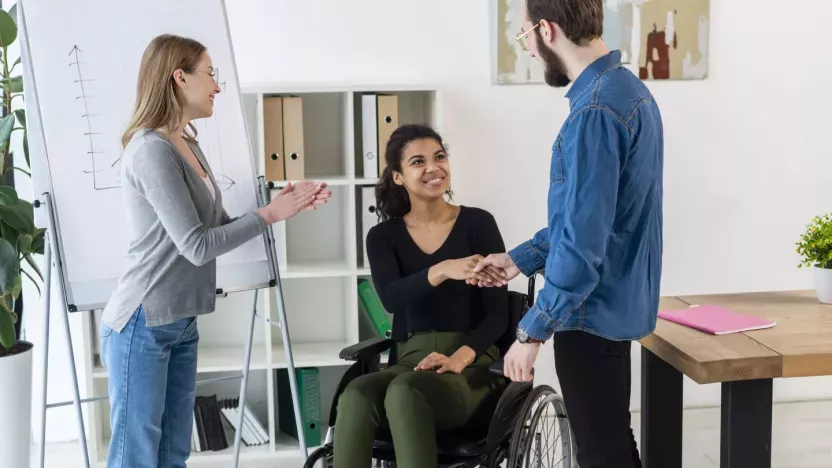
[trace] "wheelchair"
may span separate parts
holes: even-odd
[[[576,466],[573,456],[573,439],[563,399],[550,385],[536,385],[532,382],[508,382],[496,406],[487,426],[480,421],[489,421],[488,416],[472,419],[479,421],[454,432],[437,433],[438,466],[444,468],[501,467],[546,467],[571,468]],[[353,362],[340,381],[332,402],[325,444],[313,451],[304,464],[304,468],[326,467],[333,467],[333,436],[339,398],[349,383],[357,377],[379,370],[381,353],[389,350],[391,365],[395,355],[395,342],[385,338],[373,338],[343,349],[339,358]],[[534,278],[530,278],[527,294],[509,290],[509,328],[497,344],[503,357],[514,341],[518,323],[532,305],[534,296]],[[396,466],[392,438],[386,429],[378,429],[373,446],[373,467],[392,468]],[[490,365],[490,371],[504,377],[502,359]]]

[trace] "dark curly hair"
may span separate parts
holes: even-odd
[[[377,215],[381,221],[404,216],[411,210],[409,195],[404,187],[396,184],[393,178],[393,172],[402,172],[402,151],[411,141],[427,138],[435,140],[447,152],[446,146],[441,136],[431,127],[423,124],[407,124],[399,127],[392,133],[387,143],[385,154],[386,166],[375,189]],[[450,188],[446,193],[451,196]]]

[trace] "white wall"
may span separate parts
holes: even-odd
[[[809,45],[826,44],[825,19],[832,15],[832,3],[821,0],[793,0],[788,7],[776,0],[712,0],[710,78],[704,81],[648,83],[662,107],[666,131],[664,295],[811,288],[810,275],[795,268],[794,243],[808,218],[832,209],[832,161],[824,143],[831,120],[825,116],[832,103],[827,83],[832,72],[830,55],[810,50]],[[266,84],[290,86],[397,85],[426,85],[444,90],[444,133],[452,154],[453,184],[457,202],[487,208],[496,216],[508,246],[516,245],[544,225],[549,148],[568,110],[564,92],[541,86],[496,86],[492,84],[491,0],[350,0],[234,0],[227,3],[239,74],[244,85]],[[50,401],[72,398],[58,322],[51,336]],[[832,379],[798,379],[775,382],[776,399],[832,398]],[[48,441],[76,438],[73,413],[69,408],[48,411]],[[718,405],[719,386],[700,387],[686,381],[687,405]],[[557,386],[550,345],[538,361],[539,381]],[[638,408],[639,348],[634,344],[634,408]],[[80,316],[75,316],[72,325],[77,357],[82,354]],[[39,344],[40,318],[28,313],[29,336]],[[27,302],[31,308],[38,298],[28,289]],[[520,207],[534,214],[520,217]]]
[[[647,82],[661,106],[666,130],[665,175],[665,243],[663,289],[665,295],[811,288],[811,275],[796,268],[795,242],[806,222],[814,215],[832,210],[832,160],[821,137],[828,132],[830,120],[823,117],[832,104],[827,82],[832,70],[832,60],[825,54],[809,51],[808,44],[825,44],[824,19],[832,15],[832,3],[815,0],[796,0],[787,7],[775,0],[711,1],[710,78],[704,81]],[[361,1],[316,0],[294,1],[237,0],[229,3],[229,18],[242,84],[312,85],[429,85],[443,90],[443,135],[449,141],[456,201],[489,209],[496,217],[508,245],[513,247],[544,225],[549,147],[569,109],[563,91],[535,85],[497,86],[492,84],[492,2],[483,0]],[[776,382],[775,395],[778,400],[832,397],[832,379],[800,379]],[[685,401],[691,405],[719,404],[719,386],[700,387],[688,381]],[[556,383],[549,349],[538,362],[542,381]],[[638,407],[639,349],[634,345],[634,407]],[[533,214],[520,216],[520,208],[527,208]]]

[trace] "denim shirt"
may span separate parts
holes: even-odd
[[[653,97],[643,82],[620,64],[620,52],[613,51],[595,61],[580,74],[568,92],[570,112],[552,147],[548,204],[548,226],[508,253],[516,265],[527,277],[543,271],[544,285],[536,300],[518,326],[532,338],[545,341],[557,331],[580,330],[613,340],[638,340],[655,329],[658,310],[662,261],[663,128],[660,112]]]

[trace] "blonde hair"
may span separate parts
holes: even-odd
[[[173,133],[180,124],[183,117],[184,97],[173,79],[174,70],[181,69],[187,72],[194,70],[201,59],[206,47],[197,41],[192,39],[169,34],[164,34],[154,38],[146,48],[142,58],[138,77],[136,101],[132,117],[122,136],[121,143],[124,148],[136,132],[142,129],[160,130],[166,134]],[[182,136],[189,140],[196,142],[197,129],[189,122]]]

